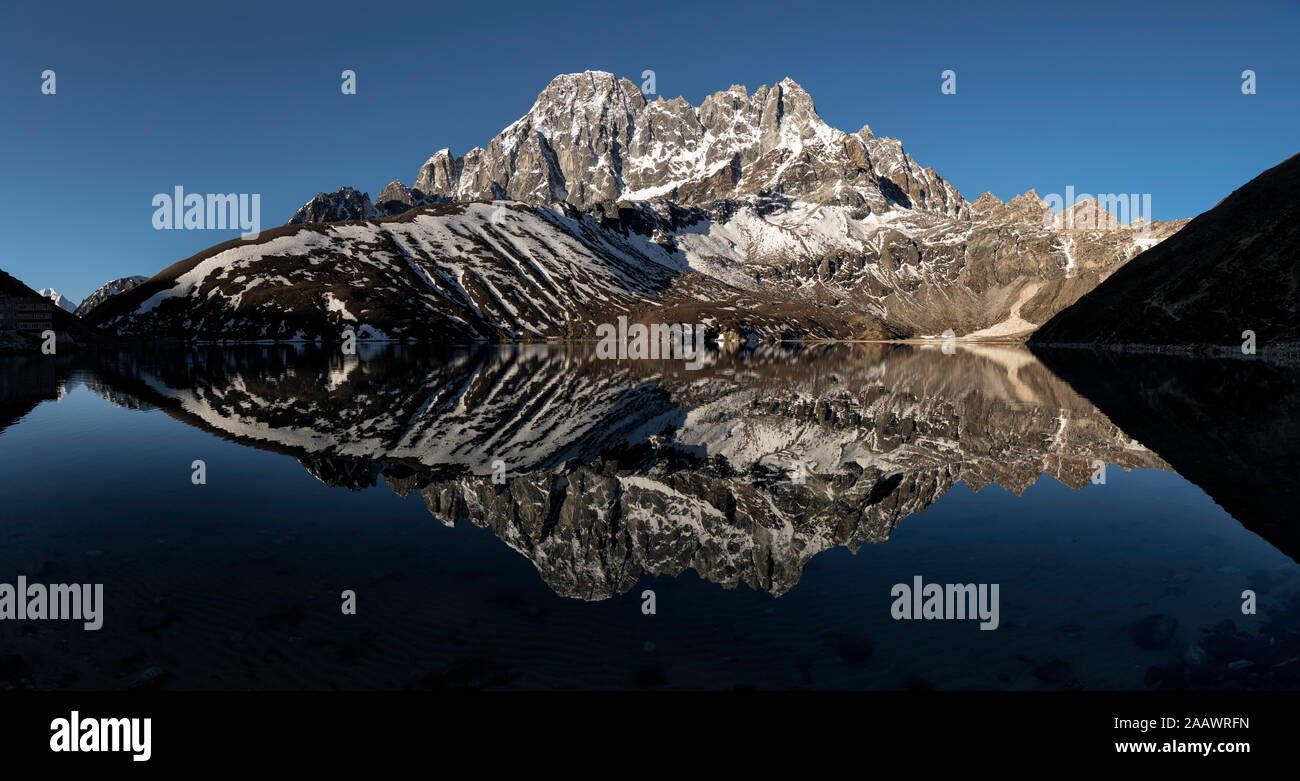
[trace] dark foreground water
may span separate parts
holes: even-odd
[[[0,583],[103,583],[104,628],[91,633],[74,621],[0,620],[0,688],[93,689],[689,688],[948,688],[987,689],[1300,688],[1300,569],[1295,562],[1296,397],[1291,373],[1248,362],[1053,354],[990,346],[957,351],[859,345],[720,354],[698,372],[672,362],[598,360],[583,350],[516,346],[440,353],[393,346],[344,357],[297,345],[159,354],[0,359]],[[978,619],[895,620],[893,587],[923,583],[998,585],[997,629],[981,631]],[[356,615],[342,612],[344,590],[356,592]],[[1242,613],[1246,589],[1255,592],[1256,613]]]

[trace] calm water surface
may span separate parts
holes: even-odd
[[[0,688],[112,689],[143,685],[177,689],[562,688],[952,688],[989,689],[1298,688],[1284,655],[1297,656],[1297,549],[1289,525],[1295,423],[1293,390],[1265,371],[1235,408],[1202,368],[1093,363],[994,346],[957,351],[859,345],[818,348],[764,348],[717,356],[699,372],[668,362],[600,361],[583,349],[528,346],[435,352],[391,345],[346,358],[299,346],[191,350],[162,354],[0,359],[0,582],[104,583],[105,628],[88,633],[72,622],[0,622]],[[926,582],[999,584],[999,627],[986,632],[971,620],[894,620],[891,587],[920,575]],[[1134,625],[1155,614],[1174,632],[1150,649],[1139,644]],[[340,593],[356,591],[357,615],[342,615]],[[1258,613],[1242,615],[1244,589],[1257,592]],[[194,461],[205,462],[206,485],[192,483]],[[644,591],[654,590],[656,613],[642,614]],[[1241,416],[1272,417],[1253,429]],[[1241,378],[1240,366],[1208,370]]]

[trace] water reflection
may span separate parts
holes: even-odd
[[[885,541],[900,522],[933,504],[960,481],[976,492],[993,482],[1018,495],[1045,474],[1076,490],[1097,479],[1099,468],[1169,468],[1163,459],[1122,430],[1024,349],[982,346],[955,352],[878,344],[764,348],[717,355],[703,371],[687,371],[681,363],[598,360],[590,350],[534,346],[491,347],[437,355],[399,346],[348,357],[300,347],[194,351],[150,356],[122,355],[100,360],[84,374],[94,389],[116,404],[152,405],[192,425],[250,446],[291,454],[312,474],[329,485],[358,490],[384,483],[401,497],[418,492],[431,513],[447,525],[465,521],[486,528],[531,560],[550,589],[564,596],[596,600],[627,592],[646,574],[677,575],[689,569],[726,588],[742,583],[778,596],[794,588],[810,559],[829,548]]]
[[[1288,515],[1297,449],[1294,381],[1277,367],[1070,352],[1046,354],[985,346],[956,352],[880,345],[767,347],[716,354],[700,372],[672,363],[600,361],[583,349],[523,346],[437,352],[390,345],[347,358],[302,346],[0,359],[1,564],[6,572],[104,583],[112,613],[84,659],[50,652],[80,630],[30,625],[5,636],[21,665],[3,674],[19,688],[120,688],[141,679],[183,688],[770,686],[886,689],[922,679],[941,688],[1296,688],[1296,567],[1228,517],[1176,469],[1274,546],[1295,555]],[[996,632],[981,632],[962,622],[902,622],[890,618],[891,587],[920,573],[929,581],[1001,583],[1004,620]],[[1134,639],[1154,617],[1176,630],[1162,649]],[[358,588],[365,608],[341,621],[337,597],[341,588]],[[651,621],[640,612],[640,588],[657,589],[665,609]],[[210,485],[189,484],[193,458],[209,458]],[[1260,616],[1240,613],[1242,588],[1259,591]],[[1096,461],[1107,466],[1108,486],[1092,485]]]
[[[1300,374],[1293,364],[1268,362],[1254,356],[1205,358],[1173,354],[1133,355],[1107,351],[1035,348],[1035,352],[1051,370],[1068,380],[1120,426],[1161,455],[1181,475],[1197,485],[1241,523],[1262,536],[1294,560],[1300,561],[1300,527],[1296,520],[1300,466]]]

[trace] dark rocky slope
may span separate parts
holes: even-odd
[[[1167,240],[1137,256],[1070,307],[1049,320],[1032,337],[1031,342],[1065,344],[1213,346],[1241,347],[1244,330],[1254,330],[1259,348],[1300,344],[1300,160],[1299,154],[1254,178]]]
[[[75,315],[58,306],[51,305],[51,323],[56,334],[56,349],[108,344],[111,340],[88,325]],[[0,353],[7,352],[33,353],[39,350],[41,342],[38,334],[0,330]],[[9,296],[36,300],[44,298],[37,292],[6,272],[0,269],[0,296]]]

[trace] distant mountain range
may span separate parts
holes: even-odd
[[[58,335],[57,349],[79,345],[97,344],[109,341],[108,337],[90,326],[62,306],[55,305],[51,313],[51,324]],[[21,333],[0,327],[0,354],[16,352],[20,353],[37,351],[40,341],[36,332]],[[0,298],[34,299],[49,298],[45,293],[52,293],[57,296],[57,292],[48,289],[39,293],[0,269]]]
[[[76,303],[66,298],[52,288],[44,288],[36,292],[39,296],[50,300],[57,306],[67,312],[75,312],[79,306]]]
[[[48,299],[63,311],[75,314],[79,317],[83,317],[87,314],[96,306],[113,296],[130,289],[149,278],[145,276],[137,275],[112,280],[99,287],[79,304],[61,294],[53,288],[43,288],[35,292],[37,296]]]
[[[350,327],[369,336],[463,341],[591,338],[598,326],[624,314],[634,322],[705,322],[712,334],[749,338],[909,338],[942,336],[1021,340],[1138,254],[1176,232],[1184,222],[1120,225],[1095,201],[1084,201],[1060,217],[1032,190],[1005,203],[987,192],[971,203],[932,169],[918,165],[897,140],[833,129],[819,119],[809,94],[791,79],[753,92],[737,85],[694,106],[680,98],[647,100],[631,81],[593,71],[556,77],[524,115],[485,146],[457,156],[440,149],[421,166],[411,187],[392,181],[375,201],[351,187],[312,198],[285,227],[264,232],[254,241],[231,241],[184,260],[96,308],[89,319],[115,332],[212,340],[331,339]]]

